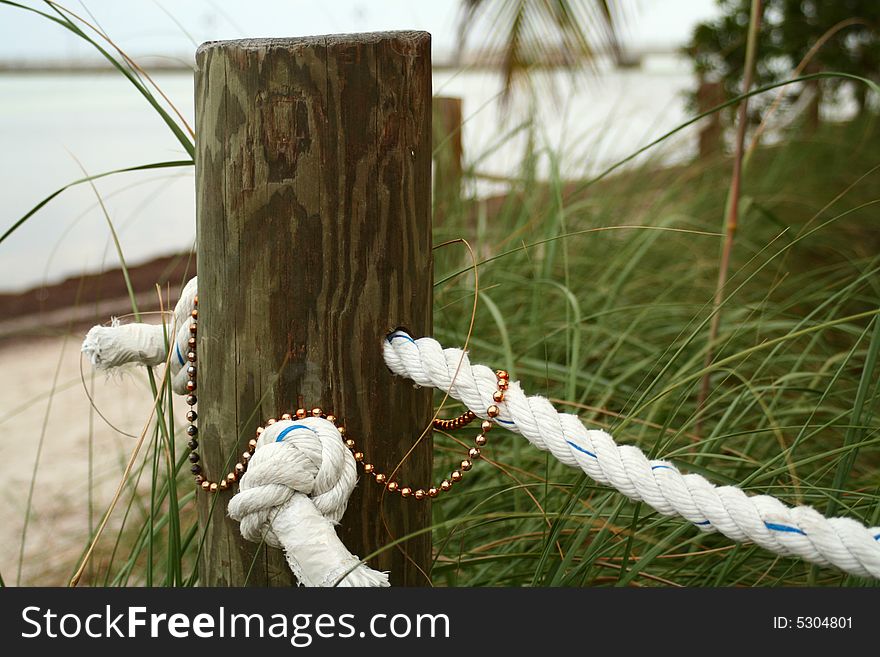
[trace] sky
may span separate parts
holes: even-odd
[[[250,37],[277,37],[397,29],[422,29],[432,33],[435,57],[448,55],[455,49],[460,0],[73,0],[66,0],[65,7],[97,23],[125,50],[133,55],[190,60],[197,44],[208,40]],[[78,38],[57,25],[30,12],[0,5],[0,61],[33,62],[93,59],[96,55]],[[617,0],[627,16],[622,29],[623,41],[637,47],[675,48],[684,42],[697,22],[717,13],[714,0]],[[43,11],[51,11],[45,4],[36,0],[19,0],[25,4]]]

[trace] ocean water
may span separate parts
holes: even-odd
[[[694,83],[686,63],[673,57],[648,59],[641,69],[611,70],[589,76],[557,72],[545,73],[536,83],[538,94],[515,93],[504,115],[500,108],[501,77],[494,72],[436,71],[434,77],[434,94],[462,97],[464,117],[463,140],[466,163],[490,177],[517,175],[528,138],[522,121],[531,116],[537,145],[553,155],[564,176],[573,178],[596,173],[687,119],[683,95]],[[164,160],[186,159],[186,153],[156,113],[122,76],[105,73],[0,75],[0,231],[4,231],[50,192],[85,175]],[[112,222],[129,265],[193,247],[195,237],[194,180],[192,167],[120,174],[94,182],[104,207],[89,184],[76,186],[55,198],[0,246],[0,291],[16,291],[79,274],[119,266],[109,227]],[[193,121],[193,80],[189,73],[162,73],[154,78],[191,126]],[[692,127],[650,155],[666,162],[694,156],[697,133]],[[472,185],[468,192],[483,197],[503,190],[504,184],[483,180]],[[547,175],[552,159],[546,154],[539,163],[539,174]]]

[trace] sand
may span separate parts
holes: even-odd
[[[94,373],[80,353],[81,336],[78,332],[69,336],[21,340],[0,346],[0,459],[2,463],[6,506],[4,537],[0,544],[0,572],[6,585],[65,585],[89,541],[90,529],[98,524],[113,495],[136,439],[121,432],[140,436],[152,408],[152,396],[144,369],[112,377]],[[112,546],[128,497],[124,497],[103,541],[108,551]],[[94,411],[86,391],[91,387],[96,408],[114,425],[114,429]],[[34,482],[29,522],[24,533],[30,482]],[[185,407],[179,398],[175,400],[176,420],[182,421]],[[144,503],[148,505],[149,483],[140,487]],[[178,449],[184,449],[182,432],[178,432]],[[24,535],[23,558],[19,557]]]

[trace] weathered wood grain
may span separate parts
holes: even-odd
[[[282,39],[211,42],[199,47],[196,59],[196,170],[200,325],[199,336],[199,405],[203,466],[212,480],[228,470],[261,421],[303,405],[320,405],[338,415],[378,470],[391,471],[431,420],[431,393],[392,377],[382,361],[381,342],[388,331],[401,325],[418,335],[431,333],[432,281],[431,222],[431,82],[430,35],[421,31]],[[200,570],[202,585],[290,585],[293,578],[279,551],[245,542],[224,512],[230,492],[212,498],[199,492],[199,510],[205,537]],[[347,546],[361,557],[430,523],[430,504],[387,497],[371,478],[362,478],[338,530]],[[390,572],[395,585],[423,585],[430,560],[430,534],[424,534],[399,548],[390,548],[369,563]],[[430,434],[409,455],[399,474],[400,481],[428,483],[432,469]]]

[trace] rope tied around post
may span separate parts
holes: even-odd
[[[587,428],[576,415],[558,412],[545,397],[526,396],[518,382],[510,380],[501,403],[496,399],[497,373],[484,365],[472,365],[466,353],[456,348],[444,348],[432,338],[415,339],[401,329],[388,335],[383,343],[383,359],[392,372],[425,387],[436,387],[465,404],[475,416],[522,435],[537,448],[549,452],[566,465],[579,468],[597,482],[614,487],[629,498],[646,503],[665,516],[679,515],[704,532],[718,531],[736,542],[751,542],[783,556],[796,556],[822,566],[835,566],[848,573],[880,579],[880,527],[868,527],[850,517],[827,518],[808,505],[790,507],[770,495],[748,495],[736,486],[716,486],[698,474],[683,474],[667,460],[651,460],[636,446],[618,445],[606,431]],[[387,575],[366,567],[344,547],[332,527],[342,516],[356,481],[356,463],[336,425],[319,416],[273,422],[260,434],[253,457],[228,510],[246,539],[284,548],[288,563],[301,583],[308,586],[388,586]],[[164,328],[136,325],[91,328],[82,347],[97,368],[108,369],[131,361],[150,366],[166,361],[167,351],[157,336],[164,335]],[[175,350],[188,341],[187,318],[195,298],[195,278],[186,287],[174,313],[175,321]],[[174,380],[187,369],[172,356],[169,363]],[[186,393],[175,384],[174,392]]]
[[[356,464],[338,428],[328,420],[317,416],[293,420],[281,420],[270,425],[261,433],[247,469],[239,481],[239,491],[230,501],[227,511],[233,519],[239,521],[241,534],[245,539],[283,549],[288,565],[303,586],[389,587],[388,575],[368,567],[346,549],[333,528],[342,517],[357,481]],[[86,335],[81,349],[95,368],[108,372],[131,363],[151,367],[168,362],[173,391],[180,395],[187,394],[187,360],[184,355],[193,348],[190,317],[196,306],[197,282],[193,277],[184,288],[173,312],[173,322],[170,326],[136,323],[121,325],[115,320],[109,327],[95,326]],[[171,345],[166,340],[165,335],[175,336]]]

